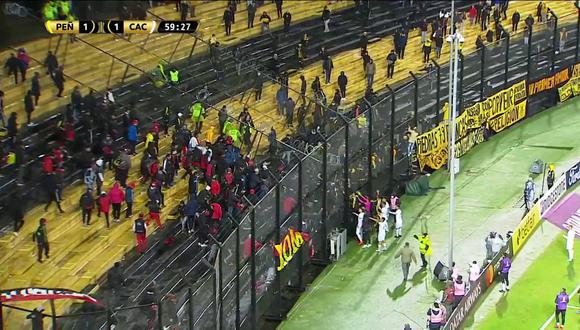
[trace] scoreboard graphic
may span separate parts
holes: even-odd
[[[143,21],[135,20],[123,21],[119,20],[101,21],[81,20],[83,21],[70,21],[52,20],[45,22],[45,26],[48,32],[52,34],[88,34],[92,33],[105,34],[140,34],[163,33],[192,33],[196,31],[198,26],[198,21]]]

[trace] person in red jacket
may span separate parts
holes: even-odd
[[[212,210],[211,219],[216,222],[217,222],[221,221],[222,215],[222,208],[220,204],[216,202],[215,202],[210,205]]]
[[[210,192],[212,196],[216,197],[220,194],[221,190],[221,186],[219,182],[215,176],[212,179],[211,183],[210,181]]]
[[[233,185],[234,177],[231,168],[228,168],[226,173],[225,174],[224,179],[226,184],[230,187]]]
[[[110,226],[109,220],[109,216],[111,201],[109,195],[108,195],[104,192],[102,192],[98,200],[98,215],[96,216],[100,217],[102,211],[102,213],[104,213],[106,221],[107,228],[111,227]]]
[[[42,167],[45,174],[49,174],[54,173],[54,166],[52,157],[49,155],[45,155],[43,159]]]
[[[121,211],[121,206],[123,202],[125,199],[125,195],[118,182],[115,182],[113,186],[109,192],[110,202],[111,200],[113,211],[113,221],[115,222],[119,222]]]
[[[64,153],[62,147],[57,147],[59,148],[53,148],[52,153],[53,151],[54,164],[57,168],[61,168],[64,162]]]

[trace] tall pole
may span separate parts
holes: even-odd
[[[449,162],[450,182],[449,211],[449,253],[448,267],[451,269],[453,261],[453,246],[454,238],[453,234],[454,230],[455,202],[455,161],[454,148],[456,135],[455,126],[457,107],[457,84],[458,56],[459,40],[457,37],[457,33],[451,33],[450,52],[450,72],[449,79],[450,83],[449,94],[449,103],[450,119],[449,132],[450,136],[449,143],[449,154],[448,158]],[[452,4],[451,27],[453,32],[454,4],[455,0],[453,0]]]

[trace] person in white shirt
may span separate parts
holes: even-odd
[[[395,238],[399,238],[402,237],[402,230],[403,222],[402,213],[401,209],[397,209],[395,212]]]
[[[358,239],[359,243],[359,245],[362,245],[363,243],[362,229],[364,221],[365,214],[364,209],[365,208],[361,207],[360,206],[358,214],[354,214],[357,215],[357,220],[356,235]]]

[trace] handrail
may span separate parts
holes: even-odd
[[[106,51],[101,48],[90,43],[85,40],[79,39],[82,42],[91,47],[96,49],[133,68],[141,72],[145,76],[149,77],[151,80],[151,73],[147,72],[141,68],[138,67],[122,59],[117,56]],[[278,139],[277,142],[293,150],[294,151],[305,155],[303,152],[284,142]],[[190,94],[176,86],[169,84],[168,86],[172,89],[174,89],[178,92],[183,96]],[[217,111],[220,111],[217,107],[206,100],[205,103],[211,108]],[[237,119],[229,114],[226,114],[229,118],[242,125],[242,122]],[[253,129],[258,132],[268,137],[268,134],[255,127]],[[133,43],[123,38],[119,38],[130,43]],[[158,57],[157,55],[151,54],[154,56]],[[151,53],[146,50],[146,52]]]

